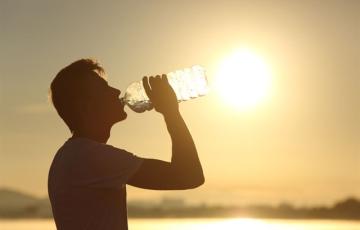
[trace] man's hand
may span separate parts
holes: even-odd
[[[168,115],[180,112],[179,111],[178,103],[175,92],[171,87],[165,74],[160,77],[158,74],[156,77],[143,77],[142,82],[147,95],[152,103],[155,110],[160,113],[164,115]]]
[[[172,153],[171,162],[167,162],[151,159],[144,159],[141,166],[133,176],[129,179],[128,184],[138,187],[147,189],[166,190],[189,189],[202,185],[205,181],[201,164],[197,152],[195,144],[187,127],[179,111],[179,107],[175,93],[169,84],[166,75],[162,75],[162,77],[158,76],[149,78],[145,77],[143,79],[144,88],[156,111],[163,114],[172,142]]]

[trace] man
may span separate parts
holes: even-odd
[[[126,194],[126,184],[145,189],[164,190],[172,190],[189,189],[197,187],[204,183],[204,177],[194,142],[179,111],[178,103],[174,92],[170,86],[165,75],[147,78],[143,77],[143,86],[155,110],[163,115],[172,143],[172,157],[171,162],[141,158],[124,150],[106,144],[110,134],[111,127],[116,123],[126,119],[123,102],[119,99],[120,91],[108,85],[104,77],[104,70],[96,61],[89,59],[81,59],[71,64],[60,71],[51,84],[51,99],[58,113],[69,128],[72,135],[57,152],[50,168],[48,182],[48,190],[55,222],[58,230],[113,230],[127,229]]]

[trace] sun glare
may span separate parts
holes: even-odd
[[[220,95],[222,96],[225,102],[239,110],[249,110],[265,100],[269,95],[271,83],[271,76],[270,71],[264,60],[259,56],[249,50],[242,49],[236,51],[223,60],[220,65],[216,74],[215,83],[215,87]]]
[[[264,221],[255,219],[246,218],[243,218],[239,219],[231,219],[209,224],[206,229],[212,230],[219,229],[234,229],[255,230],[276,230],[274,229],[280,230],[279,226],[277,229],[274,225],[273,225]]]

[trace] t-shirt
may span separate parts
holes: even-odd
[[[50,168],[48,180],[48,192],[56,225],[58,230],[121,230],[128,229],[127,224],[126,189],[126,183],[131,176],[141,165],[142,159],[124,150],[116,148],[110,145],[100,143],[84,138],[71,138],[57,151]]]

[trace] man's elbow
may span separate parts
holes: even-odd
[[[184,170],[182,167],[181,170],[179,170],[175,173],[172,175],[178,175],[177,178],[179,179],[177,184],[182,188],[179,189],[193,189],[198,187],[204,184],[205,182],[205,178],[202,169],[198,170]]]
[[[192,180],[191,179],[191,183],[189,183],[189,185],[188,189],[193,189],[199,187],[205,183],[205,179],[204,175],[203,175],[199,176],[199,177]]]
[[[205,182],[205,177],[202,175],[200,179],[199,179],[197,184],[196,182],[196,187],[198,187],[204,184]]]

